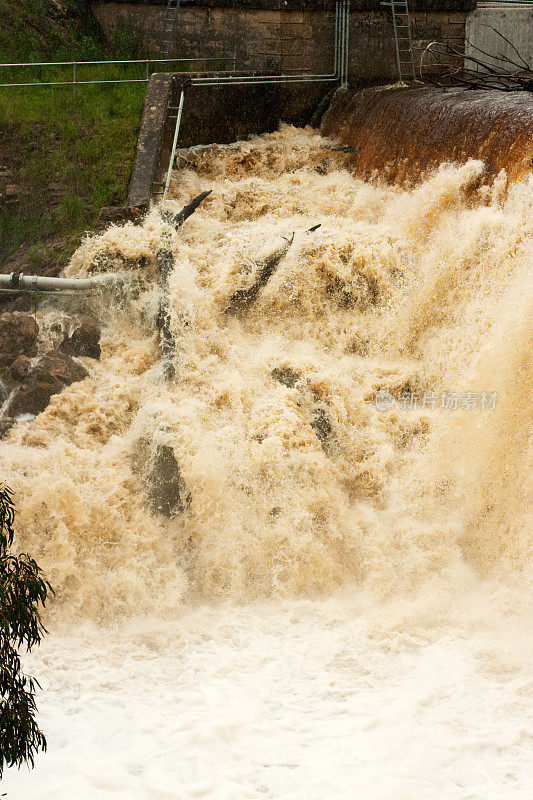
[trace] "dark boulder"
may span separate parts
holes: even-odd
[[[0,314],[0,369],[6,369],[22,354],[29,356],[37,354],[36,346],[39,329],[35,320],[32,316],[24,314],[7,313]]]
[[[312,413],[311,424],[319,440],[324,451],[328,454],[331,442],[331,438],[333,431],[331,423],[325,410],[319,407],[314,409]]]
[[[112,224],[118,225],[129,221],[134,222],[140,222],[147,210],[147,207],[127,206],[104,206],[100,212],[96,224],[96,229],[101,230]]]
[[[152,467],[148,476],[148,505],[153,514],[161,514],[169,518],[173,518],[182,512],[189,503],[190,499],[173,448],[166,444],[159,444],[156,448],[153,459]]]
[[[0,419],[0,439],[2,439],[5,435],[13,426],[15,422],[14,418],[10,417],[4,417]]]
[[[101,353],[100,342],[101,331],[98,324],[91,317],[85,317],[81,319],[80,324],[73,332],[70,336],[66,336],[60,346],[61,351],[73,356],[84,356],[98,359]]]
[[[28,376],[32,368],[31,360],[28,356],[21,354],[12,364],[10,370],[11,375],[14,380],[19,383],[23,382]]]
[[[84,379],[88,374],[87,370],[68,355],[56,349],[42,357],[9,401],[6,413],[10,416],[15,417],[21,414],[29,414],[36,415],[42,412],[47,406],[52,396],[62,391],[65,386]]]
[[[289,367],[275,367],[271,372],[273,379],[289,388],[294,388],[299,380],[300,376]]]

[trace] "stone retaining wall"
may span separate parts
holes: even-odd
[[[215,57],[236,55],[237,70],[268,72],[304,71],[312,73],[327,73],[333,70],[334,38],[334,3],[292,1],[282,4],[268,0],[252,0],[228,6],[223,0],[201,0],[181,8],[175,46],[172,55],[176,57]],[[350,82],[355,85],[370,85],[394,81],[397,77],[393,36],[390,12],[382,8],[376,0],[353,3],[350,18]],[[147,52],[156,54],[166,6],[157,0],[149,3],[98,0],[91,5],[105,38],[112,43],[115,29],[124,26],[136,29]],[[465,2],[419,0],[412,14],[412,31],[417,62],[428,42],[450,40],[462,46],[465,31],[466,9],[472,5]]]

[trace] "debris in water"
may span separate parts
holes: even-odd
[[[174,266],[174,255],[170,248],[169,233],[164,231],[162,244],[156,255],[156,259],[161,281],[161,300],[156,323],[160,334],[161,349],[163,360],[163,368],[165,376],[169,381],[175,374],[175,367],[172,361],[176,346],[175,338],[171,330],[171,316],[168,280]],[[176,215],[172,215],[167,212],[160,212],[165,222],[177,230],[196,210],[204,199],[210,195],[212,190],[207,190],[197,196]]]
[[[290,238],[278,249],[271,254],[260,266],[253,284],[250,288],[238,290],[232,297],[226,312],[232,314],[245,311],[253,304],[260,290],[269,280],[277,266],[288,252],[294,239],[294,232]]]
[[[311,424],[325,452],[328,452],[331,441],[332,430],[332,426],[326,411],[322,408],[317,408],[313,410]]]

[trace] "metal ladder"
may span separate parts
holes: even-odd
[[[399,81],[402,82],[406,79],[416,80],[415,64],[411,31],[411,27],[408,3],[408,0],[390,0],[390,2],[381,2],[381,5],[391,8],[395,43],[396,57]]]
[[[170,57],[172,46],[174,41],[179,10],[181,0],[168,0],[165,15],[158,54],[158,59],[166,59]]]

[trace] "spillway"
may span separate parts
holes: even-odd
[[[361,135],[362,113],[349,118],[356,156],[337,145],[348,140],[332,110],[327,135],[290,127],[244,142],[179,151],[168,210],[176,212],[201,191],[213,190],[193,216],[169,239],[176,266],[168,279],[175,373],[171,379],[162,372],[156,322],[159,305],[157,254],[165,223],[157,207],[138,225],[114,226],[85,240],[65,271],[70,278],[122,270],[131,280],[131,295],[123,306],[99,311],[106,325],[100,361],[86,360],[90,377],[67,388],[35,420],[15,426],[1,444],[3,477],[16,493],[18,544],[41,563],[57,593],[48,613],[49,638],[26,662],[43,686],[38,703],[50,746],[31,772],[7,772],[8,798],[228,798],[329,799],[530,797],[530,687],[531,487],[533,176],[488,145],[454,161],[431,143],[405,135],[405,162],[415,147],[438,160],[405,185],[394,172],[377,175],[374,151],[391,141],[385,126],[380,143]],[[155,481],[154,443],[175,457],[185,500],[176,514],[164,515],[149,500]],[[38,311],[42,325],[53,325],[53,310]],[[244,307],[231,302],[239,291],[252,298]],[[275,254],[281,254],[269,274],[261,267]]]
[[[442,163],[464,163],[470,158],[483,160],[489,180],[503,169],[511,181],[528,177],[533,169],[533,105],[530,92],[514,91],[478,90],[456,87],[447,89],[425,85],[413,86],[397,85],[356,90],[342,89],[337,92],[322,121],[322,132],[355,147],[356,153],[350,166],[359,177],[371,178],[375,176],[397,183],[412,184],[430,174]]]

